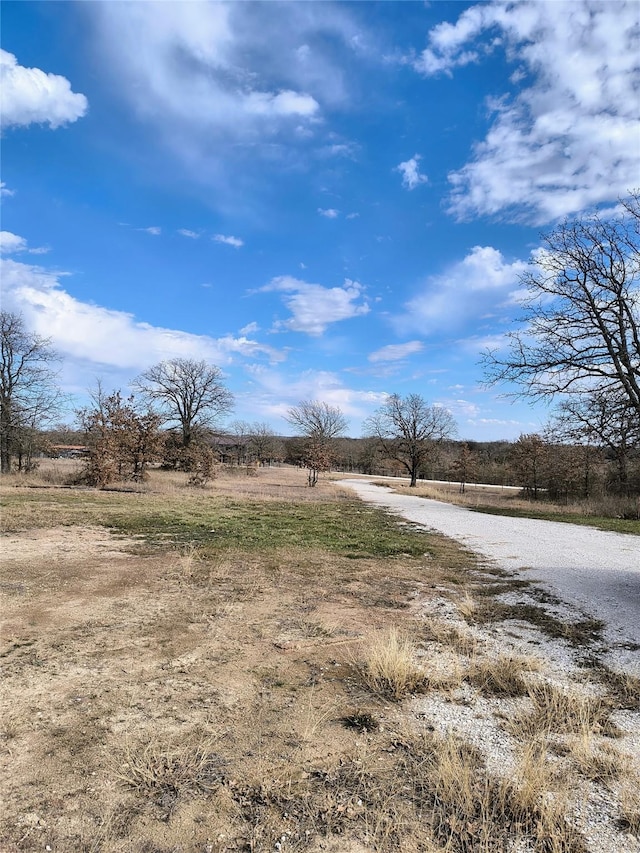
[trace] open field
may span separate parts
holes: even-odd
[[[184,476],[153,471],[149,483],[136,490],[97,491],[56,487],[65,463],[56,463],[60,471],[3,480],[2,633],[3,696],[0,750],[5,804],[0,819],[0,850],[96,853],[221,853],[225,851],[392,851],[632,853],[640,836],[640,682],[603,667],[593,644],[600,630],[543,601],[527,609],[505,603],[521,583],[447,539],[403,524],[355,499],[328,479],[309,490],[304,471],[286,468],[225,472],[206,489],[187,489]]]

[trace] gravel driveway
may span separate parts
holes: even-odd
[[[443,502],[394,493],[391,489],[348,478],[339,482],[354,490],[364,500],[382,507],[410,521],[438,531],[459,541],[471,550],[491,559],[500,567],[538,581],[561,599],[606,622],[605,639],[632,668],[640,672],[640,651],[628,648],[635,643],[640,648],[640,537],[597,530],[593,528],[557,522],[483,514]]]

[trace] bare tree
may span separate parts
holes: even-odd
[[[475,455],[466,442],[459,448],[459,452],[453,463],[453,468],[459,479],[460,486],[459,490],[462,495],[466,490],[466,485],[468,481],[476,476],[476,460]]]
[[[640,421],[627,396],[619,391],[596,391],[584,396],[565,399],[558,407],[547,428],[550,436],[555,440],[585,446],[604,448],[614,458],[617,471],[617,489],[623,493],[629,492],[629,461],[640,454]]]
[[[251,452],[261,465],[277,457],[282,455],[282,447],[269,424],[262,422],[255,422],[250,425],[249,437]]]
[[[446,439],[453,437],[457,430],[456,424],[450,412],[443,407],[428,404],[420,395],[412,394],[404,398],[397,394],[391,394],[385,404],[364,422],[364,430],[367,436],[375,438],[384,456],[398,462],[409,474],[411,487],[415,487],[420,470],[432,454],[436,446]]]
[[[242,420],[234,420],[228,426],[229,434],[234,438],[236,443],[235,448],[236,461],[238,466],[249,463],[248,454],[251,430],[251,426],[249,422]]]
[[[512,447],[512,459],[514,468],[526,494],[537,500],[543,478],[546,472],[545,468],[549,453],[549,446],[543,437],[537,434],[521,434]]]
[[[204,360],[198,361],[192,359],[176,358],[161,362],[151,367],[135,380],[134,386],[144,394],[148,400],[158,405],[167,422],[176,423],[180,429],[183,448],[187,449],[200,429],[210,426],[219,417],[231,411],[233,407],[233,397],[224,384],[220,369]]]
[[[309,470],[308,481],[309,486],[316,486],[320,472],[329,470],[333,459],[332,440],[345,432],[347,428],[347,422],[339,407],[330,405],[325,402],[314,401],[303,401],[297,406],[290,409],[285,420],[300,430],[305,440],[304,445],[304,463]]]
[[[22,317],[18,314],[2,311],[0,315],[0,465],[2,473],[10,473],[12,464],[12,458],[21,442],[21,434],[34,430],[57,414],[61,397],[56,381],[54,365],[58,360],[57,354],[52,350],[49,340],[27,331]]]
[[[508,334],[508,351],[506,355],[498,350],[486,351],[484,358],[488,383],[511,382],[520,387],[520,394],[534,398],[550,398],[557,394],[581,395],[595,391],[623,393],[640,420],[640,195],[632,192],[622,204],[622,213],[614,218],[601,218],[595,215],[568,221],[543,238],[543,249],[536,254],[532,269],[521,278],[527,292],[523,304],[522,328]]]

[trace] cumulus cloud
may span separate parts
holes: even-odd
[[[333,219],[337,218],[339,215],[339,210],[331,208],[325,209],[318,207],[317,211],[320,215],[326,218]]]
[[[279,351],[250,339],[245,335],[216,338],[155,326],[136,320],[133,314],[79,301],[64,289],[61,279],[69,274],[4,258],[2,262],[3,305],[9,310],[21,311],[30,329],[53,340],[54,347],[70,360],[93,363],[99,371],[103,365],[137,372],[160,360],[175,357],[185,357],[210,360],[218,364],[230,364],[235,355],[250,358],[262,356],[275,363],[285,358]]]
[[[5,254],[9,254],[24,251],[27,249],[27,242],[23,237],[16,235],[11,232],[2,230],[0,233],[0,253]]]
[[[471,161],[450,175],[452,185],[451,212],[462,218],[480,214],[507,214],[540,223],[549,222],[595,204],[621,197],[637,183],[640,70],[636,59],[640,52],[640,26],[637,2],[585,0],[570,3],[496,2],[473,6],[463,12],[455,24],[442,23],[429,32],[428,46],[414,65],[424,75],[451,74],[455,68],[480,61],[488,54],[501,48],[515,66],[511,92],[497,92],[489,104],[492,123],[485,138],[475,146]]]
[[[193,239],[197,239],[201,236],[199,232],[197,232],[187,229],[178,229],[178,233],[183,236],[187,238]]]
[[[229,245],[235,248],[239,248],[243,246],[245,242],[241,239],[233,236],[228,236],[220,234],[217,234],[212,237],[213,241],[224,244]]]
[[[393,345],[388,345],[372,353],[368,356],[368,360],[373,363],[380,362],[391,362],[405,359],[409,356],[419,352],[423,349],[423,344],[419,341],[411,341],[403,344]]]
[[[9,197],[15,195],[15,191],[8,188],[5,182],[1,180],[0,185],[0,196],[4,197],[5,196]]]
[[[417,328],[428,334],[434,331],[452,331],[471,319],[479,326],[511,299],[511,293],[517,287],[520,275],[527,269],[527,263],[520,261],[508,262],[499,250],[492,247],[475,246],[463,260],[452,265],[440,275],[429,276],[419,294],[406,304],[406,311],[396,322],[400,328]]]
[[[53,129],[76,120],[85,115],[88,107],[87,98],[82,94],[72,92],[69,80],[62,76],[44,72],[37,68],[29,68],[19,65],[15,56],[0,48],[0,120],[3,126],[27,126],[33,123],[46,124]]]
[[[281,276],[273,279],[269,284],[262,288],[262,292],[272,291],[285,293],[284,301],[292,316],[289,320],[276,323],[276,328],[302,332],[314,336],[322,335],[331,323],[367,314],[370,310],[366,302],[360,302],[364,288],[357,282],[346,279],[343,287],[326,288],[318,284],[308,283],[290,276]]]
[[[29,248],[26,239],[9,231],[0,231],[0,254],[11,254],[21,252],[27,252],[31,254],[45,254],[50,250],[46,247],[41,247]]]
[[[154,236],[159,236],[162,232],[161,227],[157,226],[149,226],[151,227],[139,228],[135,230],[147,233]]]
[[[424,174],[420,173],[419,168],[419,162],[421,158],[420,154],[415,154],[412,158],[399,164],[395,170],[402,174],[402,185],[408,190],[412,190],[420,185],[428,182],[428,177]]]

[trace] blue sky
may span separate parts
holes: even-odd
[[[2,5],[2,307],[22,312],[30,328],[50,338],[64,359],[60,382],[78,406],[99,377],[107,388],[121,388],[152,363],[174,357],[206,358],[220,367],[237,403],[232,419],[269,422],[277,433],[291,432],[282,415],[302,399],[319,399],[341,407],[356,437],[363,421],[391,393],[417,393],[452,410],[462,439],[504,439],[540,429],[548,409],[500,397],[509,388],[484,388],[479,356],[486,346],[500,347],[518,315],[519,277],[540,244],[540,235],[567,216],[612,204],[639,183],[639,6],[636,2],[385,3],[20,2]]]

